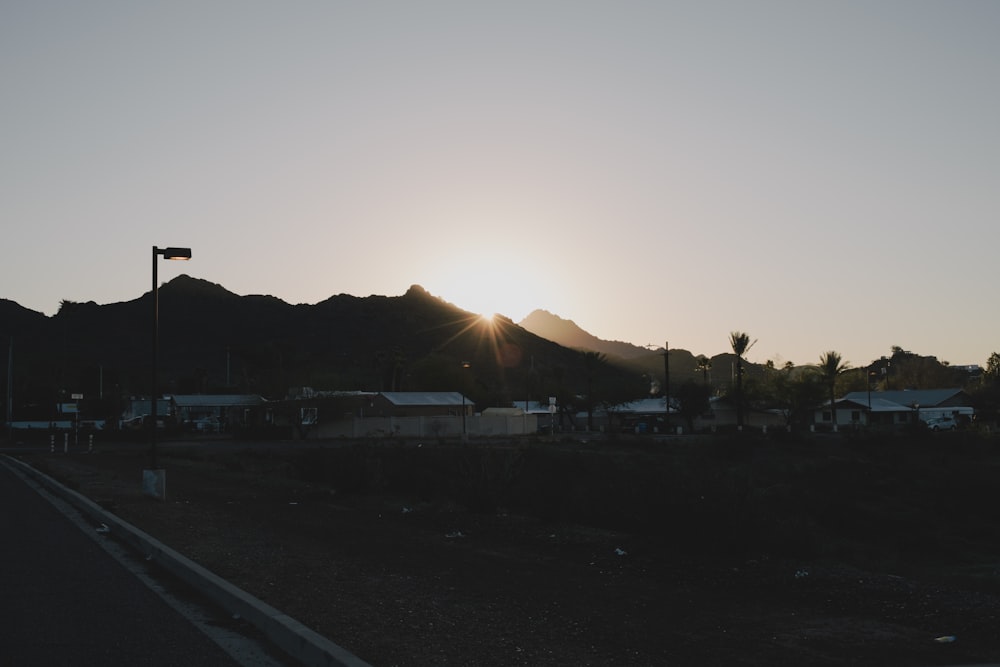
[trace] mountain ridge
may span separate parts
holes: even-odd
[[[492,325],[413,284],[402,297],[334,295],[316,304],[290,304],[272,295],[236,295],[220,285],[183,274],[159,287],[159,388],[165,393],[259,393],[269,398],[283,398],[292,387],[382,391],[396,390],[451,391],[460,389],[481,406],[507,406],[515,399],[561,396],[568,402],[585,391],[587,372],[582,354],[524,329],[506,318],[496,318]],[[13,393],[20,401],[50,406],[61,396],[77,392],[89,396],[148,394],[151,374],[151,290],[134,299],[110,304],[64,301],[55,315],[38,314],[10,301],[0,301],[0,336],[14,341]],[[629,370],[610,363],[605,371],[615,383],[638,383]]]
[[[544,338],[551,340],[571,349],[594,351],[624,359],[629,359],[649,354],[650,349],[623,341],[612,341],[601,339],[584,330],[572,320],[566,319],[543,309],[536,309],[518,323],[522,327]]]

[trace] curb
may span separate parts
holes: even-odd
[[[270,642],[301,663],[310,667],[372,667],[368,663],[284,613],[242,590],[101,507],[81,494],[66,487],[47,475],[12,457],[3,454],[4,463],[11,464],[69,503],[96,523],[107,525],[112,536],[203,594],[232,615],[237,615],[259,630]]]

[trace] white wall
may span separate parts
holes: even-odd
[[[461,437],[463,430],[463,420],[460,416],[380,417],[352,418],[328,422],[323,421],[309,429],[307,439],[319,439],[341,437],[359,438],[396,436],[401,437]],[[484,417],[480,415],[470,416],[465,421],[466,433],[471,436],[502,436],[532,434],[537,431],[537,415]]]

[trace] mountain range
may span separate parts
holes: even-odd
[[[545,310],[539,309],[534,311],[517,324],[523,328],[542,337],[569,348],[599,352],[608,356],[624,359],[631,359],[649,355],[649,349],[625,342],[603,340],[584,330],[571,320],[564,319]]]
[[[269,398],[282,398],[294,387],[353,390],[461,390],[482,406],[509,405],[513,400],[582,395],[599,372],[601,381],[638,397],[657,391],[664,375],[663,350],[650,350],[627,343],[597,339],[573,323],[545,311],[535,311],[519,324],[503,317],[490,322],[454,306],[415,285],[399,297],[335,295],[315,305],[292,305],[271,296],[239,296],[217,284],[183,275],[159,287],[159,388],[165,393],[259,393]],[[151,389],[153,304],[151,291],[134,300],[104,305],[64,301],[52,317],[0,299],[0,341],[11,340],[13,393],[19,404],[45,405],[75,393],[102,398],[146,394]],[[669,351],[671,387],[697,375],[693,355],[683,350]],[[595,367],[582,351],[596,352],[604,362]],[[716,355],[713,366],[728,369],[727,355]]]
[[[580,328],[575,322],[560,317],[545,310],[538,309],[526,316],[518,325],[533,333],[572,349],[597,352],[603,355],[612,363],[648,377],[652,383],[657,383],[666,373],[663,347],[652,349],[621,341],[612,341],[601,339]],[[728,381],[737,357],[731,353],[720,353],[707,358],[707,366],[700,369],[697,357],[686,349],[669,349],[669,376],[672,389],[683,382],[693,380],[712,382],[714,372],[717,385],[720,378],[724,378]],[[745,362],[748,369],[755,368],[754,364]]]

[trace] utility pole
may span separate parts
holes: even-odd
[[[665,420],[665,425],[669,432],[670,420],[670,381],[669,358],[669,342],[665,341],[663,357],[664,357],[664,368],[665,374],[664,387],[666,415]]]

